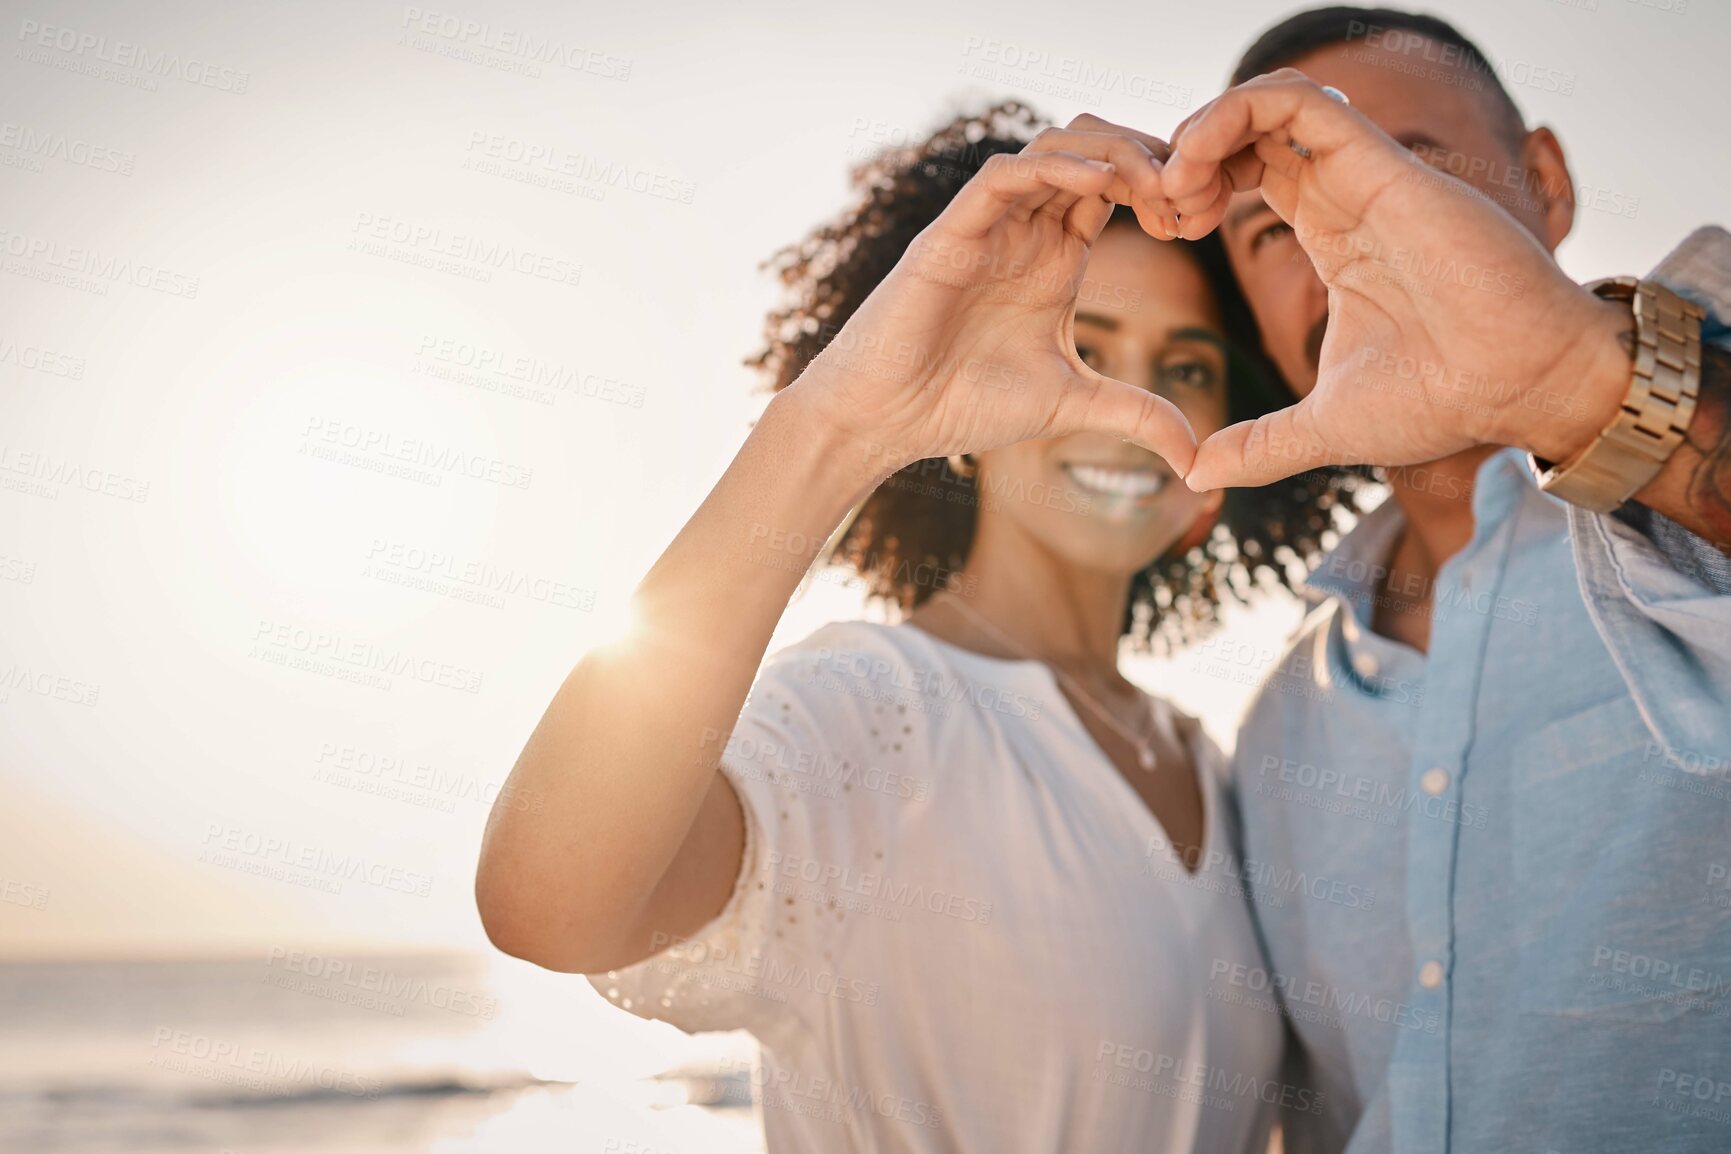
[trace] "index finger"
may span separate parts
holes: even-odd
[[[1139,189],[1140,197],[1118,202],[1131,205],[1143,230],[1157,239],[1174,239],[1180,234],[1177,212],[1157,179],[1152,187],[1145,190]],[[1136,142],[1149,152],[1153,172],[1160,173],[1172,150],[1165,139],[1083,112],[1071,120],[1068,130],[1117,136]]]
[[[1165,192],[1183,212],[1201,211],[1214,201],[1220,167],[1231,158],[1264,141],[1301,141],[1313,158],[1339,148],[1374,128],[1362,114],[1325,94],[1320,86],[1296,69],[1285,69],[1253,79],[1226,91],[1182,125],[1173,142],[1173,152],[1161,177]],[[1292,177],[1305,160],[1288,148],[1256,149],[1267,167]]]
[[[1048,197],[1059,191],[1099,196],[1115,176],[1111,164],[1071,153],[1054,151],[1035,153],[999,153],[992,155],[954,197],[939,218],[959,235],[966,237],[984,236],[1017,202],[1027,198]]]
[[[1024,147],[1023,152],[1064,151],[1111,163],[1117,168],[1117,178],[1106,194],[1113,202],[1138,207],[1164,206],[1165,202],[1158,173],[1169,150],[1164,141],[1113,125],[1096,117],[1077,117],[1066,129],[1046,128]]]
[[[1113,134],[1131,139],[1141,144],[1159,161],[1164,163],[1170,153],[1170,145],[1166,140],[1088,113],[1082,113],[1073,118],[1066,127],[1072,131]]]

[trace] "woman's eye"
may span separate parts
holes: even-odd
[[[1160,374],[1163,384],[1189,388],[1212,388],[1218,382],[1219,375],[1215,365],[1202,361],[1180,361],[1165,364],[1160,367]]]
[[[1283,222],[1277,222],[1267,226],[1256,233],[1250,244],[1250,249],[1253,254],[1266,244],[1282,238],[1292,232],[1291,226]]]
[[[1103,359],[1099,350],[1094,345],[1077,342],[1076,348],[1079,358],[1090,368],[1097,372],[1103,372],[1101,365]]]

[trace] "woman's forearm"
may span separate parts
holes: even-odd
[[[1159,185],[1146,147],[1122,141],[1105,161],[1057,149],[993,155],[924,231],[803,375],[777,397],[723,477],[638,588],[629,640],[586,654],[556,695],[511,773],[509,797],[541,800],[540,813],[496,805],[477,877],[477,898],[488,933],[500,948],[552,968],[594,971],[644,957],[655,933],[689,933],[719,910],[738,872],[741,830],[738,798],[715,770],[779,617],[815,553],[848,510],[902,463],[1085,431],[1134,439],[1187,471],[1195,451],[1194,436],[1179,410],[1164,398],[1093,372],[1076,353],[1070,322],[1090,243],[1111,213],[1109,195],[1119,183],[1151,195]]]
[[[587,653],[561,686],[526,745],[501,797],[537,799],[536,812],[500,803],[491,817],[477,877],[477,900],[489,933],[501,948],[552,969],[607,969],[642,956],[650,930],[676,934],[696,929],[725,902],[739,864],[738,804],[714,771],[779,618],[817,550],[853,504],[869,493],[890,463],[875,447],[835,433],[810,411],[798,384],[776,397],[716,486],[643,580],[632,600],[633,621],[626,640]]]

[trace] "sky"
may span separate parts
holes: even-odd
[[[1084,110],[1161,135],[1220,89],[1237,50],[1291,5],[1243,0],[1106,4],[645,5],[109,4],[24,0],[0,20],[0,668],[0,956],[165,955],[244,950],[273,937],[398,949],[484,944],[469,893],[483,816],[551,693],[584,650],[617,629],[631,588],[726,466],[764,400],[746,366],[777,290],[761,262],[846,205],[848,167],[880,146],[918,138],[956,109],[1019,96],[1059,122]],[[1578,279],[1646,270],[1695,225],[1723,218],[1731,159],[1711,121],[1731,40],[1731,9],[1697,0],[1461,0],[1446,13],[1484,46],[1530,121],[1552,125],[1570,154],[1583,210],[1558,259]],[[1136,678],[1202,715],[1222,742],[1296,614],[1295,605],[1272,601],[1235,616],[1204,674],[1193,655],[1135,665]],[[862,608],[853,589],[819,580],[783,621],[781,642]],[[528,43],[556,45],[556,59],[535,63]]]

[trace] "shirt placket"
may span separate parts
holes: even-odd
[[[1498,578],[1513,530],[1509,519],[1496,508],[1515,496],[1505,491],[1476,511],[1479,525],[1495,524],[1443,567],[1436,582],[1431,643],[1426,663],[1426,695],[1417,709],[1403,801],[1408,807],[1407,921],[1413,960],[1405,1003],[1394,1010],[1398,1032],[1391,1072],[1392,1149],[1419,1154],[1445,1154],[1449,1147],[1450,1069],[1454,910],[1461,780],[1465,772],[1492,613],[1475,611]],[[1441,621],[1435,615],[1440,607],[1447,616]]]

